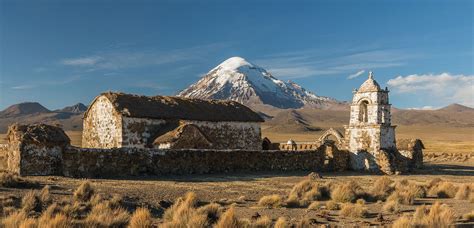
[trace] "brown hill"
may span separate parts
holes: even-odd
[[[43,123],[62,126],[66,130],[82,130],[82,117],[84,108],[79,105],[70,106],[60,110],[52,111],[49,110],[40,104],[36,102],[26,102],[24,103],[16,104],[11,106],[0,112],[0,133],[5,133],[10,125],[14,123],[21,123],[25,124],[34,123]]]
[[[288,133],[309,131],[305,128],[309,126],[313,129],[326,129],[330,127],[334,127],[339,128],[349,123],[349,108],[344,109],[332,110],[310,109],[303,108],[295,110],[271,110],[273,118],[268,120],[264,124],[266,128],[276,132]],[[392,123],[395,125],[425,125],[453,127],[474,127],[474,109],[460,105],[455,104],[436,110],[408,110],[392,108]]]
[[[450,105],[449,105],[445,107],[438,109],[438,111],[457,112],[470,112],[474,111],[474,109],[466,106],[455,103]]]
[[[277,132],[299,132],[316,131],[321,130],[320,128],[312,125],[309,122],[299,111],[295,110],[289,110],[287,111],[281,112],[271,119],[267,119],[265,123],[269,130]]]
[[[344,125],[348,124],[349,118],[349,110],[348,105],[334,109],[325,110],[312,108],[292,109],[279,109],[261,106],[259,113],[266,121],[263,126],[266,130],[270,130],[276,132],[290,133],[316,131],[333,127],[340,128]],[[71,106],[55,111],[50,111],[39,103],[33,102],[29,102],[10,106],[0,113],[0,133],[5,133],[9,125],[16,122],[25,123],[44,123],[62,126],[66,130],[82,130],[82,116],[84,108],[80,105]],[[474,109],[457,104],[453,104],[437,110],[408,110],[393,108],[392,111],[393,115],[392,120],[393,124],[398,125],[425,125],[457,127],[474,127]]]
[[[70,106],[65,107],[59,110],[56,110],[56,112],[74,113],[82,113],[86,111],[88,107],[81,103],[77,103],[77,104]]]
[[[21,103],[13,105],[0,112],[0,118],[16,117],[17,116],[35,114],[45,113],[49,113],[52,112],[40,104],[36,102],[23,102],[25,103]]]

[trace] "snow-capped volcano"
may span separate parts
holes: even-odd
[[[194,98],[209,99],[230,99],[251,106],[255,104],[264,104],[280,108],[299,108],[306,106],[320,108],[324,108],[333,103],[339,103],[335,100],[327,97],[318,96],[313,93],[306,90],[297,84],[291,81],[285,82],[274,77],[264,69],[256,65],[251,63],[240,57],[231,57],[210,71],[200,80],[179,93],[178,96]]]

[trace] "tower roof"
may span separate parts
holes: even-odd
[[[369,74],[368,78],[360,87],[358,91],[359,92],[376,92],[381,91],[380,85],[375,81],[373,77],[373,73],[371,72],[369,72]]]

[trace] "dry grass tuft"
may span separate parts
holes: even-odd
[[[2,187],[15,188],[20,187],[24,187],[29,185],[33,185],[34,183],[29,182],[26,180],[20,177],[16,174],[8,172],[1,171],[0,174],[0,186]]]
[[[332,200],[328,201],[326,203],[326,209],[331,210],[339,210],[340,208],[338,203]]]
[[[455,196],[455,199],[464,200],[465,200],[469,199],[470,195],[474,195],[474,189],[470,186],[472,185],[467,184],[463,184],[458,190]]]
[[[393,192],[394,188],[393,186],[392,188],[393,181],[387,176],[382,176],[375,181],[373,187],[369,190],[370,193],[375,199],[380,200],[384,200]]]
[[[347,217],[358,218],[362,218],[367,217],[368,213],[367,208],[363,207],[365,206],[360,204],[344,203],[341,208],[340,214],[343,216]]]
[[[49,217],[44,216],[40,217],[38,227],[51,228],[67,228],[72,226],[73,224],[71,220],[65,215],[61,213],[56,214],[56,215]]]
[[[436,186],[441,182],[442,182],[444,181],[440,178],[436,178],[432,179],[428,185],[428,189],[429,187],[430,189],[435,186]]]
[[[27,215],[25,212],[21,211],[17,211],[12,213],[8,216],[2,219],[2,224],[3,226],[8,228],[19,227],[22,222],[27,219]]]
[[[335,188],[331,193],[331,197],[334,201],[339,202],[345,203],[346,202],[353,202],[359,197],[364,194],[363,190],[362,189],[356,182],[352,181],[348,182],[350,183],[343,184],[336,187]]]
[[[152,217],[150,211],[146,208],[140,208],[136,209],[131,217],[129,225],[129,228],[147,228],[152,227]]]
[[[456,186],[449,182],[443,181],[441,182],[439,182],[435,185],[430,188],[429,193],[431,195],[435,195],[440,198],[454,198],[458,190]]]
[[[391,194],[387,199],[387,201],[395,201],[401,204],[408,205],[413,205],[414,203],[415,197],[415,193],[408,190],[397,190]]]
[[[261,197],[259,201],[258,202],[258,206],[269,208],[276,208],[281,207],[282,203],[282,199],[280,195],[274,194],[273,195],[265,196]]]
[[[22,199],[22,209],[25,213],[29,213],[34,211],[37,212],[41,212],[41,208],[42,209],[40,200],[35,191],[31,190],[29,192],[25,194],[25,195]]]
[[[309,217],[305,217],[301,219],[296,225],[297,228],[305,228],[314,227],[317,221],[315,219],[307,218]],[[289,227],[293,227],[295,226],[291,226]]]
[[[46,207],[52,203],[52,200],[50,192],[50,187],[49,185],[45,185],[40,192],[39,197],[40,200],[43,205],[43,207]]]
[[[163,218],[164,222],[162,227],[208,227],[215,223],[218,219],[223,217],[222,215],[223,209],[220,205],[216,203],[212,203],[202,207],[197,208],[198,200],[195,193],[188,193],[182,198],[178,198],[174,204],[169,208],[165,212]]]
[[[392,228],[409,228],[413,227],[411,219],[407,216],[403,216],[396,220],[395,220],[393,224],[392,223]]]
[[[97,205],[93,207],[91,211],[88,215],[85,220],[86,225],[90,227],[123,227],[128,224],[129,219],[130,215],[127,211],[120,207],[116,208],[111,208],[107,202],[107,201]]]
[[[196,210],[198,210],[197,213],[205,215],[209,224],[214,224],[219,218],[223,214],[224,208],[220,205],[216,203],[212,203],[201,207]]]
[[[327,187],[316,182],[307,179],[300,182],[293,187],[289,194],[286,202],[288,207],[304,207],[308,205],[311,201],[324,199],[329,197],[329,191]]]
[[[233,206],[232,208],[231,206],[227,211],[225,211],[215,226],[215,228],[238,228],[245,227],[246,222],[241,221],[240,219],[236,217]]]
[[[66,204],[62,209],[63,213],[70,217],[77,219],[85,217],[90,208],[89,209],[89,205],[86,203],[79,202],[75,201],[76,202],[72,202],[72,204]]]
[[[322,205],[323,207],[322,203],[315,201],[316,202],[312,202],[308,207],[308,210],[317,210],[321,209]]]
[[[22,222],[21,223],[19,227],[20,228],[36,228],[37,226],[36,219],[32,218],[28,218],[26,219]]]
[[[413,216],[413,217],[409,223],[411,228],[412,227],[449,227],[455,222],[456,216],[453,210],[446,205],[436,202],[430,207],[424,206],[424,205],[417,208]],[[407,224],[407,222],[403,220],[403,224]],[[405,226],[397,226],[400,227],[407,227]],[[402,222],[399,223],[402,224]]]
[[[73,197],[75,201],[77,201],[86,202],[90,200],[94,193],[94,189],[92,187],[90,182],[89,181],[85,181],[81,183],[81,184],[75,191]]]
[[[271,228],[272,226],[272,220],[267,216],[261,216],[252,224],[251,225],[252,228]]]
[[[99,193],[97,194],[93,194],[89,201],[92,206],[94,206],[104,201],[106,198],[103,194]]]
[[[283,217],[279,217],[276,221],[274,225],[274,228],[286,228],[290,227],[287,220],[285,220],[287,219]]]
[[[169,208],[165,211],[163,218],[165,222],[168,222],[168,225],[180,222],[180,223],[184,224],[188,224],[188,223],[192,218],[195,214],[195,207],[198,201],[197,198],[196,194],[192,192],[188,192],[183,198],[178,198],[174,204]]]
[[[44,215],[51,217],[58,213],[62,212],[62,208],[56,203],[53,203],[41,214]]]
[[[386,201],[386,202],[382,208],[383,210],[384,211],[388,213],[396,213],[400,212],[400,203],[397,201],[393,200],[391,201]]]

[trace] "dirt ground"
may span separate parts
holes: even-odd
[[[325,214],[320,211],[303,208],[289,208],[285,207],[270,209],[258,207],[257,202],[262,196],[277,194],[285,198],[295,184],[307,178],[308,172],[295,172],[261,173],[235,173],[206,175],[132,177],[116,179],[90,179],[96,192],[111,195],[118,194],[124,198],[124,203],[131,213],[137,206],[145,206],[151,209],[156,224],[160,223],[166,204],[190,191],[195,192],[202,203],[216,202],[227,207],[234,203],[237,215],[242,218],[251,218],[255,213],[268,216],[274,220],[282,216],[286,217],[290,220],[295,221],[305,218],[315,219],[318,224],[349,225],[349,226],[386,225],[391,223],[403,214],[413,214],[416,207],[424,204],[430,205],[437,201],[447,204],[453,209],[458,217],[457,224],[468,227],[473,227],[474,223],[469,223],[461,219],[461,215],[474,211],[474,204],[466,200],[459,200],[451,198],[445,199],[430,197],[416,200],[414,205],[402,205],[401,213],[390,213],[382,212],[383,202],[367,202],[366,206],[369,212],[368,217],[355,219],[340,216],[338,210],[327,210]],[[459,185],[465,183],[474,183],[474,136],[473,129],[446,129],[439,131],[425,127],[401,127],[396,130],[399,138],[421,137],[426,147],[425,154],[425,168],[408,175],[400,175],[390,176],[394,180],[408,179],[419,184],[426,184],[435,178],[441,178]],[[40,184],[36,187],[39,191],[44,185],[51,185],[53,198],[58,201],[70,198],[75,190],[83,180],[63,177],[26,177]],[[334,181],[340,183],[345,183],[351,180],[355,181],[367,191],[379,176],[374,174],[353,172],[333,172],[320,174],[324,177],[318,182]],[[282,134],[273,134],[264,131],[264,135],[268,136],[276,141],[282,141],[292,138],[298,141],[310,141],[318,136],[317,132],[305,133],[292,135]],[[0,197],[12,195],[20,197],[27,193],[30,189],[6,188],[0,187]],[[74,145],[80,145],[80,132],[68,132]],[[381,212],[383,216],[383,220],[376,219]]]
[[[257,202],[262,196],[276,194],[286,197],[294,185],[307,177],[308,172],[282,172],[278,173],[236,173],[212,175],[163,176],[159,177],[135,177],[119,179],[90,179],[97,193],[113,195],[117,194],[124,197],[125,204],[130,205],[130,210],[138,206],[145,206],[151,209],[157,224],[160,222],[164,210],[162,202],[172,202],[178,197],[182,196],[187,192],[195,192],[202,203],[216,202],[227,207],[234,202],[237,215],[243,218],[250,218],[256,213],[266,215],[275,220],[279,217],[284,216],[296,221],[304,217],[314,219],[319,223],[326,224],[351,225],[382,225],[391,223],[404,213],[412,214],[417,206],[424,204],[429,205],[437,201],[444,203],[453,208],[458,217],[474,210],[474,204],[466,200],[428,198],[417,199],[414,205],[403,205],[400,213],[394,214],[382,212],[384,221],[377,221],[377,217],[381,212],[382,202],[368,202],[369,216],[366,218],[352,219],[339,216],[339,211],[329,211],[329,214],[322,214],[318,211],[314,211],[303,208],[288,208],[284,207],[273,209],[262,208],[257,206]],[[474,183],[474,155],[469,160],[462,162],[433,162],[427,163],[425,168],[409,175],[390,176],[394,180],[408,179],[418,184],[426,184],[433,179],[438,177],[456,184],[469,183]],[[62,177],[27,177],[28,180],[39,182],[38,190],[45,185],[51,185],[53,198],[58,201],[65,198],[70,198],[74,190],[84,180]],[[334,180],[340,184],[351,180],[355,181],[367,191],[372,184],[379,176],[371,174],[354,172],[321,173],[323,178],[318,181],[323,182]],[[10,195],[20,196],[25,194],[29,189],[0,188],[0,197]],[[459,224],[468,225],[463,220],[458,220]]]

